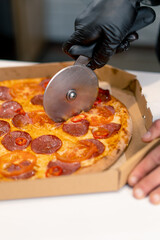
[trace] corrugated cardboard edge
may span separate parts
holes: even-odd
[[[127,85],[127,89],[133,92],[134,92],[135,96],[137,100],[140,104],[139,103],[139,108],[143,118],[144,118],[145,122],[145,125],[147,129],[151,126],[153,118],[151,111],[149,107],[147,107],[147,102],[144,95],[142,93],[142,88],[138,80],[136,79],[132,81],[128,87]]]
[[[23,198],[46,197],[50,196],[73,195],[78,194],[93,193],[111,191],[116,191],[118,186],[117,185],[119,178],[119,172],[116,170],[109,171],[105,171],[100,173],[93,174],[81,175],[62,176],[58,178],[41,179],[29,180],[22,180],[11,182],[4,182],[0,183],[0,200],[19,199]],[[109,182],[107,182],[107,179],[112,179],[112,184]],[[96,179],[96,185],[94,183]]]
[[[3,80],[15,79],[15,76],[17,79],[30,78],[43,77],[51,77],[54,75],[63,68],[63,67],[64,66],[59,63],[46,63],[42,64],[36,64],[27,66],[11,67],[4,67],[0,68],[0,78],[1,82]],[[46,69],[48,70],[47,72],[47,76],[46,75]]]

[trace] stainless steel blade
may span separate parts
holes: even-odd
[[[97,96],[98,90],[98,80],[96,75],[90,68],[86,67],[87,62],[88,64],[89,59],[85,57],[80,56],[77,60],[73,66],[66,67],[57,73],[50,81],[45,91],[44,96],[43,105],[46,113],[53,121],[58,122],[66,121],[69,118],[80,113],[82,111],[88,111],[92,106]]]

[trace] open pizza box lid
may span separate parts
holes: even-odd
[[[98,77],[99,81],[106,81],[111,85],[112,95],[114,96],[126,105],[131,115],[133,123],[133,134],[131,142],[124,153],[115,164],[108,169],[102,172],[89,174],[63,176],[45,179],[38,179],[34,180],[30,179],[26,180],[10,181],[6,182],[0,181],[0,200],[38,197],[63,195],[102,192],[116,191],[126,184],[129,173],[136,165],[154,146],[158,144],[159,140],[156,140],[150,143],[146,144],[141,141],[141,137],[151,125],[152,121],[152,115],[150,110],[147,106],[147,102],[141,92],[141,87],[135,76],[119,69],[116,69],[107,65],[101,69],[95,71]],[[18,67],[0,68],[0,81],[6,80],[39,77],[51,77],[61,69],[74,63],[72,62],[64,62],[60,63],[38,64],[30,66]]]

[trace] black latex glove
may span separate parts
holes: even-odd
[[[159,63],[160,61],[160,28],[159,26],[159,31],[157,40],[156,45],[156,53]]]
[[[155,6],[160,5],[160,0],[142,0],[141,2],[144,4],[152,6]]]
[[[127,49],[130,42],[137,39],[136,31],[143,27],[148,25],[154,21],[155,17],[155,13],[151,8],[147,7],[139,7],[139,1],[133,0],[93,0],[88,6],[80,15],[75,22],[75,31],[69,39],[63,46],[63,50],[69,55],[75,59],[80,55],[84,55],[90,57],[92,61],[87,65],[93,69],[102,67],[106,64],[111,56],[117,52],[120,52]]]

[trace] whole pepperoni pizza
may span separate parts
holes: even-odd
[[[56,123],[47,116],[43,108],[43,97],[44,91],[50,79],[48,78],[34,78],[30,79],[11,80],[0,82],[0,179],[6,181],[31,178],[32,179],[57,177],[63,175],[97,172],[101,171],[111,166],[119,157],[124,151],[130,141],[132,130],[132,122],[128,111],[124,105],[114,97],[110,95],[110,91],[99,88],[98,96],[92,108],[87,112],[82,112],[78,115],[73,117],[62,123]]]

